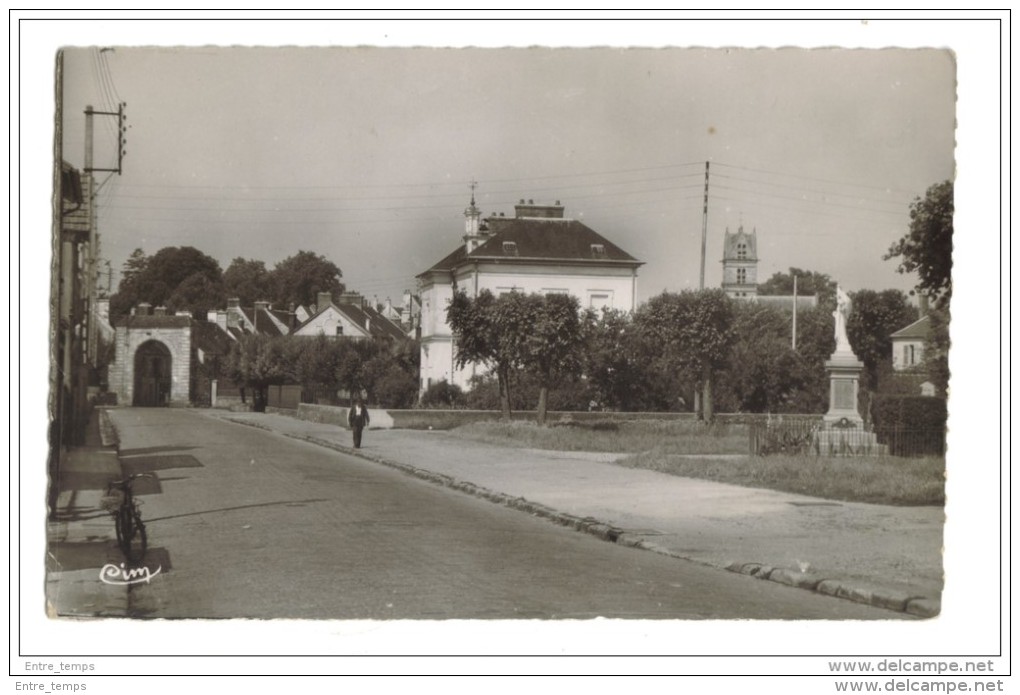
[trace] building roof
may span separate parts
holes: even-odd
[[[193,346],[207,352],[226,355],[233,341],[216,323],[205,321],[195,321],[192,325],[192,336]]]
[[[485,241],[469,253],[463,244],[419,276],[432,272],[453,270],[466,262],[483,261],[502,263],[563,263],[599,266],[616,265],[636,267],[644,264],[578,220],[555,218],[490,218],[491,231]]]
[[[930,316],[927,315],[914,322],[894,333],[889,337],[892,339],[927,339],[930,334]]]
[[[724,236],[724,260],[736,260],[757,261],[756,229],[749,234],[745,232],[741,225],[736,233],[732,233],[727,229]],[[740,252],[739,244],[745,244],[743,256]]]
[[[192,320],[190,316],[152,315],[133,315],[129,316],[123,316],[115,321],[115,327],[138,328],[185,328],[191,325]]]
[[[796,298],[791,295],[757,295],[747,298],[756,303],[792,311],[795,298],[797,309],[809,309],[817,306],[817,297],[813,295],[797,295]]]
[[[363,304],[343,303],[331,303],[319,309],[311,316],[295,328],[292,332],[296,332],[314,321],[323,313],[331,309],[340,314],[357,327],[371,337],[406,339],[407,335],[401,327],[385,317],[382,313],[371,307]],[[365,327],[367,322],[368,326],[367,331]]]
[[[273,317],[268,310],[260,308],[239,308],[244,315],[247,323],[255,327],[254,332],[264,335],[273,336],[285,335],[280,329]]]

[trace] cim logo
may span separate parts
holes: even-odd
[[[146,566],[135,568],[125,568],[124,563],[120,563],[120,565],[107,564],[102,567],[100,571],[100,578],[102,582],[114,585],[128,585],[142,583],[149,583],[151,578],[159,574],[161,570],[161,565],[152,571]]]

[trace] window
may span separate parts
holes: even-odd
[[[589,295],[589,308],[597,310],[602,310],[610,308],[612,303],[609,293],[593,293]]]
[[[509,255],[518,255],[518,251],[516,242],[512,241],[504,241],[502,244],[503,253]]]
[[[737,246],[737,259],[747,259],[747,243],[739,243]]]
[[[338,325],[337,327],[336,325],[335,335],[337,336],[341,336],[344,334],[343,327],[342,325]]]
[[[606,258],[606,250],[604,244],[591,244],[591,254],[593,258]]]
[[[747,272],[745,268],[737,268],[737,282],[740,284],[745,284],[747,279]]]
[[[913,366],[915,363],[915,345],[904,345],[904,366]]]

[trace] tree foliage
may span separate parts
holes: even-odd
[[[269,284],[272,289],[272,296],[270,300],[275,306],[286,307],[291,304],[309,307],[316,303],[320,292],[329,292],[335,297],[345,289],[340,268],[334,263],[322,256],[310,251],[301,251],[277,263],[269,275]]]
[[[792,313],[771,306],[740,302],[735,306],[733,329],[733,347],[729,366],[720,377],[719,404],[731,411],[762,413],[812,412],[825,379],[824,367],[813,358],[814,350],[794,350],[792,343]],[[811,345],[801,335],[798,342],[800,349]]]
[[[556,379],[574,377],[580,374],[580,358],[582,334],[582,325],[579,302],[576,297],[564,294],[533,294],[525,297],[524,305],[529,311],[529,328],[520,346],[522,352],[520,360],[525,370],[536,376],[539,382],[539,395],[537,409],[537,419],[540,426],[545,424],[550,384]]]
[[[136,249],[125,263],[122,278],[117,291],[111,298],[110,307],[111,318],[128,314],[132,308],[143,302],[156,306],[172,306],[172,298],[180,303],[178,309],[194,311],[198,318],[204,318],[204,311],[222,302],[223,292],[222,271],[217,261],[193,247],[166,247],[147,257],[141,249]]]
[[[944,306],[930,311],[930,332],[924,348],[924,360],[926,369],[939,397],[946,398],[948,393],[950,374],[948,357],[950,344],[949,323],[949,308]]]
[[[245,259],[237,256],[223,274],[224,288],[227,298],[239,298],[241,306],[252,306],[255,301],[272,301],[275,306],[286,307],[286,304],[277,304],[270,295],[273,285],[270,278],[270,274],[263,261]]]
[[[837,283],[827,274],[791,267],[787,273],[778,272],[764,282],[758,285],[758,294],[764,296],[792,296],[794,292],[794,278],[797,278],[797,296],[806,296],[813,295],[817,297],[819,306],[827,307],[830,312],[835,306],[835,300]]]
[[[579,353],[582,335],[579,307],[576,297],[557,294],[547,295],[512,292],[496,298],[489,290],[482,290],[474,299],[462,291],[457,291],[447,310],[447,317],[455,335],[455,362],[460,369],[471,363],[482,364],[495,373],[500,394],[500,408],[505,419],[510,416],[512,405],[510,390],[512,373],[516,370],[523,370],[534,376],[539,382],[538,417],[540,423],[544,422],[550,383],[557,378],[580,373]]]
[[[707,422],[713,419],[713,388],[717,371],[728,364],[732,345],[733,302],[721,289],[664,293],[653,298],[639,309],[634,318],[638,328],[649,339],[659,344],[666,366],[687,377],[701,380],[703,416]]]
[[[284,339],[258,335],[245,335],[232,345],[223,363],[223,367],[225,375],[236,383],[251,388],[254,393],[254,406],[256,410],[264,410],[267,400],[267,392],[270,385],[283,384],[292,373],[290,369],[291,364]]]
[[[883,258],[887,260],[899,258],[898,273],[916,272],[919,279],[916,289],[927,296],[939,305],[948,305],[952,290],[951,274],[954,203],[954,187],[952,181],[947,180],[929,187],[924,198],[917,197],[911,205],[909,231],[889,248]]]
[[[863,388],[870,391],[876,390],[880,364],[892,360],[892,334],[917,320],[917,310],[909,304],[907,296],[899,290],[890,289],[885,291],[862,290],[852,294],[851,312],[847,322],[847,334],[855,354],[865,364]]]

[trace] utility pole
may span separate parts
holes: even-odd
[[[95,111],[91,105],[86,106],[85,143],[85,189],[84,196],[88,206],[89,241],[85,261],[87,309],[86,314],[86,360],[88,365],[95,367],[98,353],[98,318],[97,314],[99,242],[96,226],[96,197],[95,172],[107,172],[121,174],[123,157],[127,154],[125,148],[126,116],[124,112],[126,104],[121,102],[116,112],[102,111]],[[117,168],[94,168],[93,163],[94,137],[94,118],[97,115],[117,118]]]
[[[797,344],[797,277],[795,273],[793,276],[793,309],[792,332],[792,349],[796,352]]]
[[[708,205],[709,183],[709,161],[705,162],[705,177],[702,226],[701,247],[700,278],[699,289],[704,290],[705,286],[705,269],[706,255],[707,233]]]

